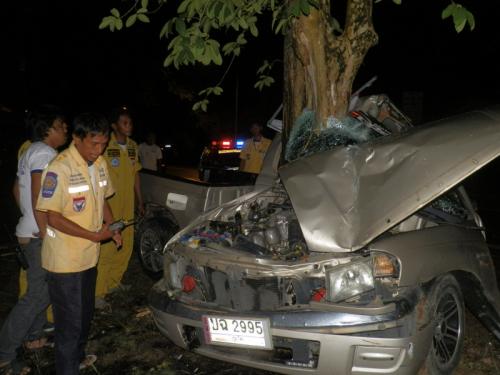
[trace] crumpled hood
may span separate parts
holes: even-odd
[[[290,198],[309,249],[322,252],[343,252],[359,250],[375,238],[417,211],[495,158],[500,154],[500,111],[484,111],[471,113],[438,121],[425,126],[417,127],[402,135],[384,137],[372,142],[351,146],[340,147],[292,162],[280,168],[279,173]]]

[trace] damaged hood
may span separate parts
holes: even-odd
[[[290,198],[308,246],[312,251],[327,252],[343,252],[359,250],[375,238],[417,211],[495,158],[500,154],[500,110],[471,113],[438,121],[412,130],[402,135],[384,137],[372,142],[351,146],[339,147],[292,162],[280,168],[279,173]]]

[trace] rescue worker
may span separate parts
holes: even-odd
[[[134,195],[137,200],[137,204],[140,215],[144,212],[138,172],[141,168],[138,157],[139,157],[137,144],[130,138],[133,128],[131,116],[126,108],[119,108],[112,111],[109,119],[112,129],[110,141],[104,153],[111,179],[116,193],[109,201],[112,210],[116,219],[134,220]],[[129,226],[122,231],[123,244],[121,248],[117,248],[113,241],[103,244],[98,266],[98,274],[96,292],[96,308],[103,308],[107,306],[104,297],[109,293],[122,287],[121,280],[127,268],[133,250],[134,232],[133,226]]]
[[[111,233],[107,226],[114,221],[112,212],[106,200],[114,193],[113,186],[110,180],[106,163],[101,155],[105,148],[109,137],[109,125],[105,118],[99,115],[88,113],[76,116],[73,125],[73,142],[51,162],[43,174],[43,182],[36,209],[47,213],[47,227],[42,250],[42,267],[47,270],[48,288],[55,319],[55,353],[56,373],[62,375],[78,374],[80,370],[93,364],[98,357],[84,354],[94,310],[94,297],[100,242],[111,238],[119,245],[121,241],[120,233]]]
[[[250,128],[250,132],[252,137],[246,140],[243,148],[240,154],[240,171],[256,174],[260,173],[265,155],[272,141],[262,136],[262,126],[258,123],[253,123]]]
[[[46,224],[46,215],[34,210],[41,186],[42,171],[57,154],[56,149],[66,142],[67,126],[63,115],[57,107],[49,106],[43,106],[34,111],[27,120],[32,130],[32,144],[22,155],[18,163],[17,177],[14,187],[17,202],[20,208],[22,215],[16,228],[16,235],[27,259],[28,267],[24,274],[26,278],[26,291],[11,311],[4,323],[0,332],[0,373],[24,373],[29,372],[29,368],[17,358],[17,349],[25,342],[27,349],[35,349],[43,347],[48,340],[43,335],[43,328],[46,322],[46,310],[49,304],[49,297],[46,279],[46,271],[42,268],[41,259],[42,240],[44,236]]]

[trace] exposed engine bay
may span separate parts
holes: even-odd
[[[229,209],[225,209],[215,218],[208,220],[181,236],[180,242],[190,247],[194,248],[216,244],[228,247],[233,247],[250,253],[256,256],[278,260],[297,260],[307,255],[308,250],[301,231],[300,226],[287,194],[282,185],[278,184],[273,187]]]

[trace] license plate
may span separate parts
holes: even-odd
[[[272,343],[270,333],[270,328],[269,319],[254,319],[233,317],[217,316],[203,316],[202,319],[206,344],[251,348],[272,349]]]

